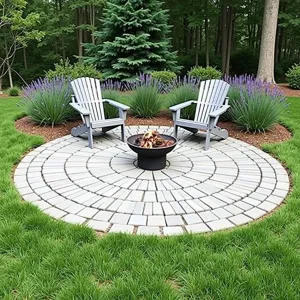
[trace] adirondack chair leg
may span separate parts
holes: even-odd
[[[209,149],[210,145],[210,134],[211,130],[207,130],[206,136],[205,147],[205,151]]]
[[[126,139],[125,134],[125,124],[124,124],[122,125],[121,126],[121,137],[123,142],[125,142],[125,137]]]
[[[88,144],[89,148],[93,149],[93,136],[92,129],[90,126],[88,129],[88,134],[87,132],[88,136]]]
[[[174,137],[177,138],[178,132],[178,125],[175,125],[174,123]]]

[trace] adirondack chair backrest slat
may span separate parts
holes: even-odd
[[[220,108],[224,104],[227,93],[229,89],[229,84],[221,80],[209,80],[205,81],[202,81],[200,84],[199,94],[197,103],[195,116],[194,120],[201,123],[207,124],[209,119],[209,114],[214,111]]]
[[[76,99],[77,103],[90,112],[91,121],[100,121],[105,119],[103,105],[101,89],[100,81],[97,79],[87,77],[84,77],[73,80],[71,83],[72,88]]]

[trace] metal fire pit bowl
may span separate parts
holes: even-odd
[[[162,169],[166,167],[166,154],[172,151],[176,147],[177,143],[177,139],[173,137],[168,135],[160,134],[161,137],[165,140],[173,140],[174,144],[170,146],[166,147],[154,148],[143,148],[135,145],[135,140],[138,138],[143,136],[145,134],[136,134],[138,135],[133,135],[128,138],[127,141],[128,144],[131,149],[138,154],[138,167],[145,170],[158,170]]]

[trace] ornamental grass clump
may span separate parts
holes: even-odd
[[[119,110],[115,107],[106,102],[104,102],[103,106],[104,110],[104,114],[106,119],[116,118],[119,117]],[[116,90],[110,89],[106,89],[102,91],[102,98],[105,99],[109,99],[118,102],[120,101],[120,97],[118,92]]]
[[[243,75],[243,76],[227,78],[226,80],[231,86],[228,96],[230,100],[230,108],[229,113],[232,121],[239,125],[239,127],[247,132],[263,132],[272,128],[279,120],[281,113],[286,109],[287,105],[286,100],[282,92],[276,86],[256,80],[253,76]]]
[[[153,80],[151,75],[140,75],[140,80],[135,81],[135,82],[130,84],[130,88],[129,89],[134,91],[132,98],[132,102],[130,104],[131,109],[133,113],[136,117],[147,118],[152,118],[156,116],[159,112],[162,106],[162,104],[159,93],[159,88],[160,84],[159,81]]]
[[[73,108],[69,104],[71,100],[72,91],[69,83],[69,79],[62,77],[56,77],[51,80],[47,78],[35,80],[29,85],[24,88],[24,95],[21,104],[27,114],[35,123],[54,126],[54,125],[61,124],[77,116],[77,114]]]

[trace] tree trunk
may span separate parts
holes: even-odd
[[[229,7],[228,10],[228,39],[227,44],[226,61],[226,65],[224,74],[227,76],[229,75],[230,67],[230,62],[231,50],[232,42],[233,24],[233,11],[232,7]]]
[[[199,52],[200,36],[200,29],[198,25],[196,28],[196,42],[195,57],[195,66],[198,66],[199,64]]]
[[[185,47],[186,53],[189,53],[190,47],[190,34],[188,25],[188,21],[187,17],[184,17],[183,21],[184,25],[184,31],[185,43]]]
[[[262,36],[261,41],[259,62],[257,78],[262,81],[271,83],[275,83],[274,72],[274,64],[275,46],[276,32],[278,15],[279,5],[279,0],[265,0],[264,16],[263,21]]]
[[[11,66],[9,62],[9,59],[7,62],[8,74],[9,80],[10,88],[13,88],[13,82],[11,70]]]
[[[28,69],[27,62],[26,48],[24,46],[23,49],[23,54],[24,64],[24,68],[27,70]]]
[[[224,4],[222,4],[221,12],[222,18],[222,24],[221,28],[222,32],[221,43],[221,47],[222,65],[222,72],[225,73],[226,65],[227,50],[228,32],[227,12],[227,6]]]
[[[82,47],[83,39],[83,35],[82,28],[78,28],[78,51],[79,61],[83,60],[82,59],[83,53],[83,45]],[[77,16],[78,26],[81,26],[82,24],[82,8],[78,8],[77,11]]]
[[[209,65],[209,40],[208,25],[208,18],[206,18],[205,21],[205,35],[206,49],[205,53],[206,63],[207,68]]]

